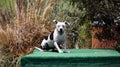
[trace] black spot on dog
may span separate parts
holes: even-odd
[[[46,43],[44,47],[43,48],[43,49],[48,51],[50,48],[48,45],[48,43]]]
[[[54,30],[50,35],[50,40],[53,40],[53,36]]]

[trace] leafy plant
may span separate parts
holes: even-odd
[[[86,17],[88,17],[88,19],[92,22],[93,28],[95,27],[97,28],[102,27],[102,32],[98,34],[95,35],[97,39],[99,39],[100,41],[104,40],[103,41],[106,39],[110,40],[114,40],[115,41],[119,44],[119,42],[120,36],[119,38],[120,33],[119,33],[120,31],[118,30],[120,27],[119,23],[120,11],[119,13],[120,7],[119,8],[120,4],[120,1],[118,0],[73,0],[75,1],[71,0],[69,1],[73,2],[73,4],[79,3],[78,7],[81,9],[81,8],[85,8],[87,13],[86,12]],[[96,21],[97,21],[97,24],[93,22]],[[116,46],[115,44],[114,46]],[[116,37],[117,36],[119,37]]]
[[[57,0],[57,4],[55,6],[51,15],[51,18],[55,18],[61,21],[67,21],[71,24],[70,25],[67,30],[67,36],[68,34],[67,39],[68,39],[67,41],[69,42],[68,45],[69,48],[86,48],[91,46],[86,45],[86,43],[90,43],[88,44],[91,45],[91,40],[90,35],[91,37],[90,32],[90,28],[87,28],[91,25],[89,24],[90,22],[84,20],[84,19],[86,15],[86,10],[84,8],[82,9],[79,8],[79,3],[72,4],[74,3],[69,1],[71,0],[68,0],[62,1]],[[82,36],[82,32],[84,31],[84,33]],[[85,24],[83,23],[88,22]],[[87,36],[84,38],[82,37]],[[88,36],[90,37],[87,37]]]

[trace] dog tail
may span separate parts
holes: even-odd
[[[35,49],[37,49],[42,52],[43,50],[41,48],[35,47]]]

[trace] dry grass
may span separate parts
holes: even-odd
[[[10,18],[9,24],[0,25],[0,45],[1,49],[0,53],[0,57],[3,57],[0,60],[0,67],[7,67],[9,64],[9,67],[18,67],[19,61],[19,57],[21,56],[32,52],[34,48],[34,46],[39,46],[41,41],[45,35],[50,33],[50,28],[52,28],[55,26],[52,26],[50,22],[51,22],[50,17],[49,17],[51,13],[52,8],[54,5],[56,1],[56,0],[25,0],[19,0],[19,3],[17,0],[15,4],[15,9],[14,17]],[[4,14],[2,15],[0,15],[2,21],[0,23],[6,23],[6,21],[1,17],[6,16],[6,15],[1,12],[0,14]],[[47,3],[48,5],[45,4]]]

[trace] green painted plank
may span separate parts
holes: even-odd
[[[117,51],[110,49],[77,49],[79,50],[72,49],[68,50],[71,52],[69,53],[65,53],[49,52],[40,52],[39,50],[35,49],[33,53],[25,56],[21,57],[21,67],[40,67],[38,66],[47,67],[67,67],[65,66],[74,67],[72,66],[81,67],[94,67],[92,66],[99,67],[120,67],[120,53],[117,52]]]

